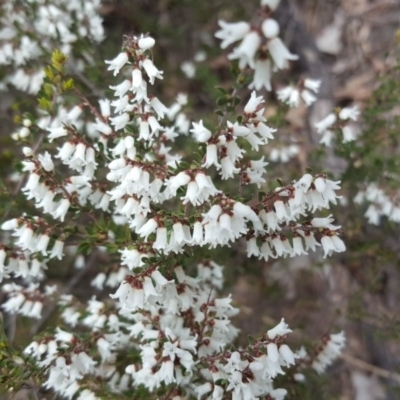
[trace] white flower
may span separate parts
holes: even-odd
[[[167,191],[170,196],[175,196],[177,191],[181,186],[185,186],[191,181],[191,177],[190,176],[186,171],[181,171],[183,172],[179,172],[176,176],[171,177],[166,183],[167,188],[166,193]]]
[[[140,236],[145,238],[145,241],[147,241],[148,236],[154,232],[155,232],[158,226],[158,225],[155,219],[151,218],[153,219],[148,220],[141,228],[137,230],[137,234],[141,235]]]
[[[328,339],[324,344],[323,348],[313,362],[311,366],[319,373],[323,373],[326,369],[339,355],[345,344],[345,337],[344,332],[341,332],[337,334],[331,334]]]
[[[65,216],[67,213],[70,206],[70,202],[69,199],[62,199],[57,205],[56,203],[56,208],[52,213],[53,217],[56,218],[60,218],[61,221],[64,221]]]
[[[26,146],[24,147],[23,147],[22,151],[25,157],[32,157],[33,153],[34,155],[32,148]]]
[[[283,69],[288,68],[288,60],[297,60],[298,56],[291,53],[289,51],[284,44],[280,38],[276,37],[269,40],[268,45],[268,49],[274,62],[278,69]]]
[[[283,318],[282,318],[280,323],[278,325],[267,332],[268,337],[272,340],[275,339],[276,336],[283,336],[287,334],[292,332],[292,330],[288,328],[288,326],[285,322]]]
[[[347,120],[350,119],[356,122],[360,113],[357,107],[355,106],[353,107],[343,108],[339,113],[339,118],[343,120]]]
[[[251,95],[249,100],[244,108],[244,112],[248,114],[251,114],[256,112],[259,111],[260,107],[260,105],[264,103],[264,100],[262,96],[257,97],[256,91],[252,91]]]
[[[185,61],[187,62],[183,62],[180,67],[185,76],[190,79],[194,77],[196,73],[196,68],[194,63],[190,61]]]
[[[293,254],[296,255],[307,255],[308,253],[304,250],[302,238],[299,236],[295,236],[293,239]]]
[[[54,165],[52,159],[51,160],[51,155],[47,152],[46,151],[44,155],[39,155],[38,157],[41,164],[44,170],[48,172],[52,171],[54,169]]]
[[[218,161],[218,152],[217,145],[215,144],[207,144],[205,161],[202,165],[202,167],[209,167],[212,165],[216,166],[218,168],[222,167],[221,166]]]
[[[61,329],[62,328],[57,327],[56,330],[56,334],[54,335],[54,339],[57,341],[71,343],[73,340],[74,339],[74,335]]]
[[[253,237],[247,240],[247,257],[256,256],[257,258],[260,254],[260,251],[258,245],[257,247],[256,237]]]
[[[161,102],[157,97],[152,97],[150,101],[150,104],[153,108],[159,118],[164,118],[165,113],[168,113],[168,108],[163,104]]]
[[[110,89],[115,90],[114,96],[123,97],[133,85],[133,82],[132,82],[128,80],[124,80],[122,83],[116,86],[110,86]]]
[[[148,76],[150,84],[154,84],[154,82],[155,78],[162,79],[163,79],[163,75],[162,77],[163,72],[158,70],[150,59],[146,58],[141,64]]]
[[[116,76],[119,72],[122,67],[128,62],[129,58],[127,53],[123,52],[124,53],[121,53],[114,59],[110,61],[105,61],[106,64],[110,64],[108,68],[108,70],[112,70],[114,71],[113,75]]]
[[[271,78],[272,72],[270,60],[266,59],[257,58],[254,64],[254,70],[253,81],[249,84],[248,88],[250,89],[261,90],[264,86],[266,90],[270,91],[272,90],[271,83]]]
[[[320,84],[321,86],[321,81],[319,80],[315,80],[308,78],[307,77],[304,81],[304,87],[317,93],[319,92]]]
[[[194,245],[203,245],[204,241],[203,234],[203,224],[199,221],[194,222],[192,238],[191,244]]]
[[[32,228],[25,225],[19,230],[18,234],[19,238],[17,242],[17,245],[23,249],[21,250],[26,250],[30,248],[34,238],[34,234]]]
[[[321,245],[323,246],[324,252],[324,258],[326,258],[326,256],[330,256],[333,252],[343,252],[346,250],[345,246],[343,242],[337,235],[329,236],[323,235],[321,239]]]
[[[300,94],[301,96],[301,97],[306,105],[309,106],[314,103],[317,99],[310,91],[306,90],[302,90]]]
[[[261,43],[261,39],[257,31],[249,31],[244,38],[241,43],[238,47],[234,48],[233,52],[228,55],[228,58],[232,60],[235,59],[239,59],[239,68],[243,69],[247,65],[254,69],[255,63],[254,65],[255,60],[254,58],[257,51]]]
[[[314,124],[316,128],[318,133],[323,133],[335,123],[337,119],[334,113],[329,114],[329,115],[319,122]]]
[[[56,240],[53,247],[51,252],[50,257],[51,258],[57,257],[60,261],[63,257],[63,254],[64,242],[60,241],[61,240]]]
[[[354,141],[356,138],[354,131],[354,129],[350,126],[347,125],[342,128],[343,139],[343,143]]]
[[[320,141],[321,144],[324,144],[329,147],[331,146],[332,140],[334,136],[334,135],[333,131],[329,130],[326,130],[323,134],[323,135]]]
[[[57,127],[55,128],[46,128],[46,129],[50,134],[48,135],[48,139],[50,143],[55,139],[61,137],[65,136],[69,133],[68,132],[64,127]]]
[[[112,118],[110,118],[111,123],[114,127],[116,131],[117,131],[124,128],[128,123],[130,119],[130,118],[129,114],[125,113],[122,114]]]
[[[235,167],[235,166],[230,157],[226,156],[221,159],[221,170],[220,175],[221,173],[221,178],[225,180],[226,179],[233,178],[235,173],[236,174],[240,173],[240,169]]]
[[[17,229],[19,224],[18,225],[18,220],[17,218],[13,218],[13,219],[8,220],[2,223],[1,228],[3,230],[12,230]]]
[[[93,392],[92,392],[88,389],[84,389],[79,395],[77,398],[77,400],[98,400],[98,399]]]
[[[210,139],[212,135],[211,131],[204,127],[203,122],[201,119],[199,123],[192,122],[194,128],[190,130],[194,135],[197,141],[201,143],[205,143],[206,142]]]
[[[106,118],[108,118],[109,117],[111,113],[110,106],[110,100],[108,99],[99,99],[100,111],[101,115]]]
[[[156,234],[156,239],[152,246],[153,248],[158,250],[162,250],[166,248],[168,243],[167,240],[167,229],[164,227],[157,227]]]
[[[244,37],[250,30],[250,26],[247,22],[228,23],[222,20],[219,20],[218,23],[221,29],[215,33],[215,37],[216,37],[222,40],[221,44],[221,48],[225,49],[231,44],[244,38]]]
[[[299,106],[300,96],[298,89],[291,86],[289,86],[283,89],[282,89],[277,92],[278,98],[281,101],[287,104],[291,107],[297,107]]]
[[[43,233],[45,234],[40,235],[36,245],[36,250],[37,252],[41,252],[43,256],[46,256],[47,254],[47,247],[49,243],[50,239],[50,237],[47,233]],[[1,265],[1,261],[0,263]]]

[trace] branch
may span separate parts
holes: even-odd
[[[383,378],[389,379],[396,382],[396,383],[400,384],[400,374],[383,369],[370,364],[362,360],[356,358],[348,354],[343,354],[339,355],[341,359],[347,363],[355,367],[372,373],[373,374]]]

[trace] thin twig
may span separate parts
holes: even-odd
[[[351,365],[358,368],[372,373],[380,377],[392,380],[400,384],[400,374],[383,369],[370,364],[362,360],[356,358],[348,354],[343,353],[339,356],[342,360]]]

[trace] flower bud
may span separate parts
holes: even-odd
[[[26,127],[24,127],[19,131],[19,135],[21,138],[25,138],[29,136],[30,132],[30,130]]]
[[[30,119],[26,118],[22,121],[23,126],[28,128],[32,126],[32,123]]]
[[[22,152],[23,150],[23,154],[27,157],[31,157],[33,154],[33,150],[29,147],[23,147]]]
[[[155,43],[155,40],[151,37],[143,37],[138,40],[138,45],[141,50],[147,50],[153,47]]]
[[[278,36],[280,31],[279,24],[273,19],[269,18],[269,19],[264,20],[262,24],[262,30],[266,38],[270,39]]]

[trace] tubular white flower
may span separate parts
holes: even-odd
[[[64,221],[64,219],[67,213],[70,206],[70,202],[69,199],[63,199],[57,204],[56,208],[57,207],[52,213],[53,217],[56,218],[60,218],[61,221]]]
[[[64,127],[58,127],[56,128],[49,128],[45,129],[51,134],[48,135],[48,139],[50,143],[55,139],[61,137],[65,136],[69,133],[68,132]]]
[[[228,23],[222,20],[219,20],[218,23],[221,29],[215,33],[215,37],[216,37],[222,40],[221,44],[221,48],[225,49],[231,44],[244,38],[246,34],[250,33],[250,26],[247,22]]]
[[[319,122],[314,124],[314,125],[316,128],[318,133],[320,133],[320,134],[324,132],[329,128],[335,123],[337,119],[334,113],[329,114],[329,115]]]
[[[36,245],[36,250],[37,252],[41,252],[42,255],[45,256],[47,255],[47,247],[49,243],[50,239],[50,237],[49,235],[45,233],[46,234],[42,234],[39,238]],[[0,263],[1,265],[1,261]]]
[[[198,123],[193,122],[192,124],[194,128],[190,130],[194,135],[197,141],[201,143],[205,143],[206,142],[210,139],[212,135],[211,131],[204,127],[203,122],[201,119],[199,123]]]
[[[281,101],[287,104],[291,107],[297,107],[299,106],[300,94],[296,87],[289,86],[283,89],[282,89],[277,92],[278,98]]]
[[[257,97],[256,91],[252,91],[249,101],[247,103],[244,108],[244,112],[250,114],[251,114],[257,111],[262,103],[264,103],[264,100],[262,96]]]
[[[111,113],[110,106],[110,100],[108,99],[99,99],[100,111],[101,115],[106,118],[108,118],[109,117]]]
[[[267,91],[272,91],[271,81],[272,71],[270,60],[266,59],[259,59],[261,58],[255,60],[254,67],[254,72],[253,81],[249,84],[248,88],[250,89],[261,90],[264,86]]]
[[[46,151],[43,156],[41,153],[38,158],[39,158],[40,164],[42,164],[43,169],[48,172],[53,171],[54,167],[53,161],[49,152]]]
[[[106,59],[105,63],[109,65],[108,70],[110,71],[114,71],[113,75],[116,76],[119,72],[122,67],[128,62],[129,58],[127,53],[123,52],[118,55],[115,59],[108,61]]]
[[[218,168],[222,167],[218,161],[218,150],[216,145],[214,144],[208,144],[206,150],[206,156],[205,161],[202,165],[202,166],[207,168],[213,165]]]
[[[306,90],[302,90],[300,94],[301,94],[301,97],[306,105],[309,106],[314,103],[317,99],[317,97],[313,95],[310,91]]]
[[[2,223],[1,228],[3,230],[12,230],[17,229],[19,225],[17,217],[12,219],[8,220]]]
[[[125,127],[128,123],[130,119],[130,118],[129,114],[125,113],[122,114],[112,118],[110,118],[111,123],[117,131],[125,128]]]
[[[268,49],[274,62],[278,69],[284,69],[288,68],[288,61],[292,60],[297,60],[298,56],[291,53],[289,51],[285,45],[280,38],[276,37],[269,40]]]
[[[237,175],[240,171],[240,169],[235,167],[230,157],[226,156],[221,159],[221,167],[220,171],[221,177],[224,180],[231,178],[233,178],[236,173]]]
[[[50,257],[51,258],[57,257],[60,261],[63,257],[63,254],[64,242],[59,240],[56,240],[53,247],[51,252]]]
[[[283,318],[282,318],[280,323],[275,327],[267,332],[268,337],[272,340],[276,338],[276,336],[283,336],[287,334],[292,332],[292,330],[288,328],[288,326],[285,322]]]
[[[150,101],[150,104],[154,110],[157,114],[157,115],[160,119],[163,118],[166,113],[168,113],[168,109],[157,97],[153,97]]]
[[[122,83],[116,86],[110,86],[110,90],[111,89],[115,91],[114,95],[119,97],[123,97],[133,85],[133,82],[132,82],[128,80],[124,80]]]
[[[343,143],[345,143],[353,141],[357,138],[356,137],[354,133],[354,130],[349,126],[345,126],[342,128],[343,138]]]
[[[321,82],[321,80],[315,80],[308,78],[307,77],[304,81],[304,87],[310,90],[314,91],[314,93],[318,93],[320,88]]]
[[[162,77],[163,72],[158,70],[150,59],[146,58],[141,64],[148,76],[150,84],[154,84],[154,82],[155,78],[162,79],[163,79],[163,75]]]
[[[134,68],[132,71],[132,89],[134,92],[139,88],[141,87],[143,81],[142,74],[141,70],[138,68]]]
[[[358,109],[358,107],[354,106],[355,107],[351,107],[343,108],[339,113],[339,118],[343,120],[347,120],[350,119],[356,122],[360,113]]]
[[[255,63],[255,55],[261,43],[261,39],[257,31],[249,31],[243,39],[240,45],[233,50],[234,51],[227,56],[230,60],[239,59],[239,67],[243,68],[247,65],[254,69]]]
[[[166,248],[168,243],[167,242],[167,229],[164,227],[157,227],[156,234],[156,239],[153,245],[153,248],[158,250],[162,250]]]
[[[151,218],[139,229],[137,231],[137,235],[138,233],[141,237],[145,237],[146,242],[149,235],[155,232],[158,226],[158,225],[155,219]]]

